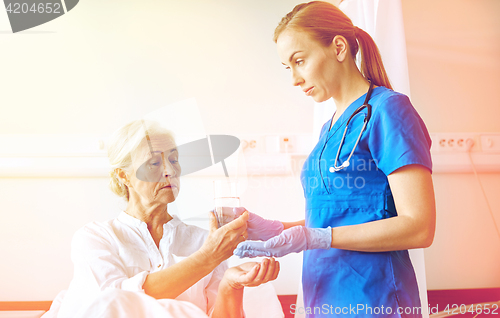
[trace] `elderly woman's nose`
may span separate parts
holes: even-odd
[[[173,164],[167,159],[165,159],[163,164],[164,168],[164,175],[167,176],[173,176],[177,175],[177,171],[178,172],[174,164]]]

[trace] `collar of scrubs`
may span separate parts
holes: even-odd
[[[362,105],[366,97],[367,93],[365,93],[349,105],[339,118],[334,124],[332,128],[329,131],[327,135],[329,137],[333,135],[343,126],[344,126],[347,121],[357,108]],[[374,96],[378,94],[382,88],[382,85],[377,87],[373,88],[372,93],[370,100],[372,100]],[[331,127],[331,123],[333,119],[333,115],[329,122],[328,127]],[[366,113],[366,110],[363,110],[362,113]]]
[[[144,222],[130,215],[123,211],[118,215],[118,220],[132,227],[137,228],[146,228],[147,230],[147,224]],[[172,219],[168,222],[163,225],[164,230],[168,228],[173,228],[177,226],[182,223],[181,221],[176,215],[172,215]]]

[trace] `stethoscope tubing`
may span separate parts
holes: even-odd
[[[366,128],[367,124],[367,122],[365,119],[363,126],[354,146],[346,161],[339,166],[337,166],[337,162],[339,158],[341,148],[344,142],[346,133],[347,131],[347,126],[349,122],[346,125],[343,136],[341,140],[341,144],[339,146],[334,163],[333,169],[335,173],[336,172],[339,171],[349,166],[349,161],[351,158],[359,142],[362,135],[362,134]]]
[[[366,129],[368,123],[371,118],[372,106],[368,103],[371,97],[373,89],[373,84],[370,80],[370,86],[363,104],[354,111],[352,115],[348,119],[344,131],[335,159],[333,167],[330,167],[330,172],[337,172],[349,166],[349,162],[360,140],[363,133]],[[364,120],[363,126],[359,134],[355,144],[346,161],[339,166],[337,166],[342,146],[343,146],[348,127],[350,122],[357,114],[361,112],[365,108],[367,108],[367,114]],[[328,141],[336,134],[334,133],[327,137],[320,154],[318,163],[319,165],[319,170],[323,184],[328,192],[328,188],[325,183],[321,169],[321,158]],[[330,122],[330,124],[333,120],[333,116]]]

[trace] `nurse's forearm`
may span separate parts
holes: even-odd
[[[305,226],[305,220],[299,220],[301,221],[291,222],[281,222],[283,225],[285,230],[292,227],[297,226]]]
[[[380,220],[362,224],[332,228],[332,247],[340,249],[370,252],[379,252],[429,247],[432,242],[424,231],[421,231],[414,220],[407,216],[398,216],[388,219]]]
[[[204,254],[198,251],[187,258],[165,269],[148,275],[143,285],[143,288],[146,294],[157,299],[167,298],[168,299],[174,299],[201,279],[210,273],[219,264],[206,258]]]

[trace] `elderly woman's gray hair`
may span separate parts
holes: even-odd
[[[110,182],[109,186],[112,191],[119,196],[129,200],[129,191],[127,185],[119,178],[118,173],[119,169],[126,171],[130,171],[132,164],[132,157],[146,138],[146,129],[149,136],[162,135],[166,135],[174,140],[173,133],[163,127],[157,122],[149,120],[137,120],[129,123],[115,131],[110,138],[107,148],[108,158],[111,165],[110,176]]]

